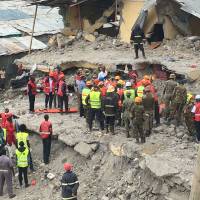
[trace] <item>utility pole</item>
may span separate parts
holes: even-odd
[[[32,30],[31,38],[29,50],[29,55],[31,53],[32,45],[33,36],[34,32],[36,19],[37,15],[38,5],[36,5],[35,13],[34,18]]]
[[[200,200],[200,145],[199,147],[198,154],[195,169],[193,175],[192,186],[189,200]]]

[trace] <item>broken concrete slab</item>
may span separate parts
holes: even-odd
[[[74,148],[74,150],[83,156],[87,158],[89,158],[93,153],[93,151],[90,145],[84,142],[81,142],[77,144]]]
[[[53,180],[55,177],[55,175],[51,173],[49,173],[48,172],[47,177],[49,180]]]
[[[93,42],[97,39],[96,38],[94,35],[85,33],[84,35],[83,33],[83,37],[86,41]]]

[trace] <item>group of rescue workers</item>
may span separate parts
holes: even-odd
[[[163,91],[160,99],[158,99],[157,91],[154,85],[154,81],[151,76],[145,75],[142,79],[138,80],[137,72],[133,70],[129,70],[128,79],[124,79],[118,73],[113,77],[106,71],[105,67],[101,67],[100,72],[92,74],[90,70],[84,70],[80,69],[75,76],[75,89],[78,99],[80,113],[80,117],[85,117],[87,126],[92,133],[93,128],[93,121],[98,122],[102,131],[106,128],[106,133],[115,134],[115,129],[116,125],[125,127],[127,137],[135,138],[137,143],[145,143],[146,137],[150,136],[155,118],[155,126],[160,126],[160,116],[162,108],[159,103],[163,102],[165,106],[163,114],[166,124],[170,124],[174,119],[177,126],[181,124],[182,115],[184,117],[186,125],[191,135],[196,135],[197,141],[200,142],[200,95],[194,96],[188,93],[183,81],[176,82],[176,74],[170,74]],[[1,114],[0,141],[0,196],[3,196],[3,187],[6,180],[9,197],[11,198],[15,197],[12,187],[12,177],[14,173],[13,155],[10,147],[15,146],[16,163],[18,170],[18,175],[20,187],[25,183],[25,187],[29,187],[28,174],[28,166],[32,172],[34,170],[31,153],[28,130],[25,124],[18,125],[15,120],[19,117],[14,115],[7,109]],[[65,103],[65,112],[68,112],[68,88],[66,83],[64,74],[58,66],[54,71],[50,72],[43,80],[43,90],[45,94],[45,109],[52,108],[54,101],[54,106],[63,111],[63,103]],[[64,200],[77,200],[77,191],[79,186],[79,182],[76,174],[72,172],[72,164],[66,162],[64,165],[65,172],[61,180],[62,196]],[[48,164],[50,159],[51,143],[53,131],[52,124],[49,120],[49,116],[46,114],[43,121],[41,122],[39,130],[43,145],[43,158],[44,164]],[[28,85],[28,92],[30,107],[30,111],[34,113],[34,108],[35,96],[37,92],[37,88],[34,76],[31,76]]]

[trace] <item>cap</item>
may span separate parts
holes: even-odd
[[[74,166],[70,163],[65,163],[64,165],[64,169],[67,171],[71,171],[73,167]]]
[[[126,86],[125,84],[126,87],[131,87],[132,83],[131,85],[131,82],[126,82]]]
[[[195,98],[195,100],[200,100],[200,95],[196,95]]]

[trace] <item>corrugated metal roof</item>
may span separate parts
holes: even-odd
[[[11,36],[21,36],[21,32],[16,29],[13,27],[7,24],[0,24],[0,37]]]
[[[19,53],[28,51],[29,49],[30,42],[31,38],[31,36],[24,36],[26,37],[22,37],[4,38],[0,38],[0,56],[5,55],[10,55]],[[39,41],[34,38],[33,37],[32,49],[34,50],[38,50],[46,48],[47,46],[43,43]]]

